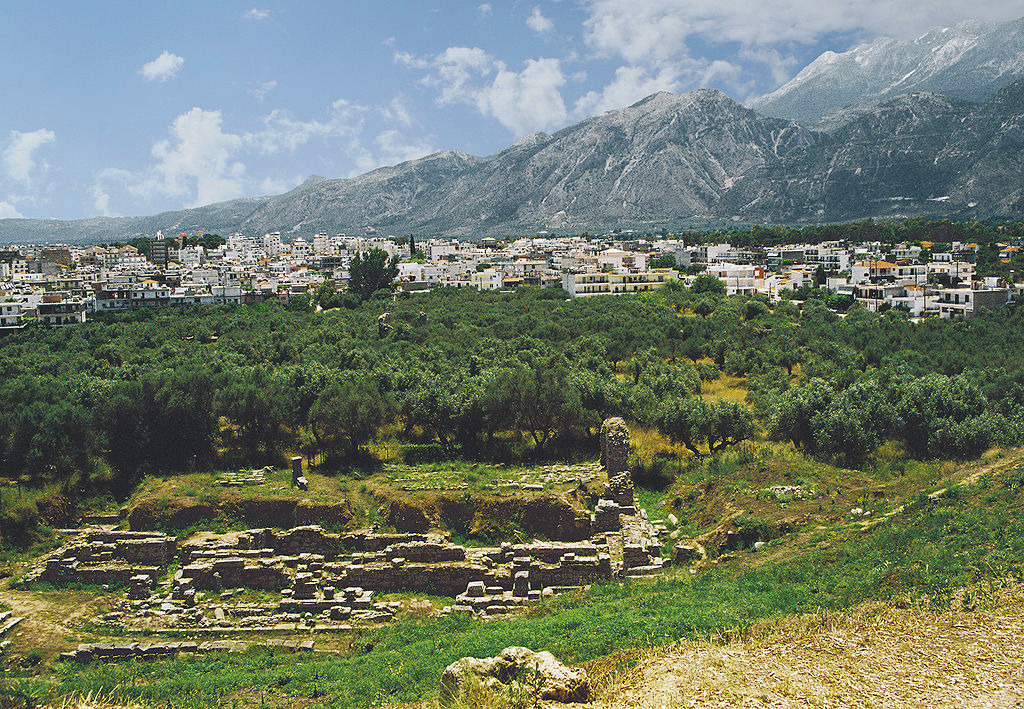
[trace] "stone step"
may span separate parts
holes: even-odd
[[[13,617],[6,621],[0,628],[0,636],[6,635],[9,631],[21,622],[25,618],[21,617]]]

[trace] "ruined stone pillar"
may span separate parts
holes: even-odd
[[[618,473],[628,470],[627,462],[630,440],[629,432],[623,419],[619,417],[605,419],[602,425],[600,434],[601,454],[601,464],[606,470],[610,479]]]
[[[608,475],[608,482],[605,486],[603,497],[612,501],[624,508],[632,508],[635,503],[634,488],[627,462],[630,438],[628,429],[621,417],[615,417],[604,420],[601,429],[601,462]]]
[[[293,456],[291,459],[292,485],[295,486],[298,482],[299,478],[303,477],[302,466],[302,456]]]

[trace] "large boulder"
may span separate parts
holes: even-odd
[[[566,703],[589,701],[590,683],[585,671],[567,667],[558,661],[548,652],[534,652],[524,647],[510,647],[505,649],[496,657],[480,658],[465,657],[448,666],[442,676],[440,683],[441,700],[450,701],[478,687],[505,692],[517,697]]]

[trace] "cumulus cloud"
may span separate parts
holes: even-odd
[[[437,101],[439,105],[461,103],[475,107],[482,115],[496,119],[517,137],[539,130],[545,130],[564,124],[569,116],[560,90],[567,82],[558,58],[528,59],[520,72],[511,70],[502,62],[478,47],[450,47],[438,55],[425,59],[406,54],[396,55],[396,60],[413,68],[430,68],[430,73],[419,82],[425,86],[435,88],[438,92]]]
[[[600,91],[589,91],[575,102],[573,114],[575,118],[583,118],[632,104],[643,98],[659,91],[675,92],[679,90],[679,79],[677,71],[671,67],[664,67],[652,74],[646,68],[631,66],[618,67],[611,82]]]
[[[560,90],[566,82],[558,59],[541,58],[527,60],[525,67],[520,73],[503,69],[498,72],[492,84],[477,93],[475,99],[480,112],[498,120],[517,137],[534,131],[549,129],[563,124],[567,118],[567,111]]]
[[[220,110],[208,111],[196,107],[174,119],[169,138],[156,142],[151,151],[158,162],[155,168],[155,186],[169,195],[178,196],[189,194],[194,190],[194,206],[235,198],[243,194],[242,178],[245,172],[245,165],[233,159],[242,144],[242,137],[222,131],[222,116]]]
[[[435,150],[427,138],[411,138],[400,131],[413,122],[401,97],[397,97],[387,105],[369,106],[341,99],[329,104],[322,116],[306,118],[281,109],[271,111],[263,117],[257,131],[235,133],[225,128],[221,111],[195,108],[178,116],[170,126],[167,136],[154,142],[151,149],[152,163],[143,169],[133,170],[109,167],[96,173],[91,193],[92,206],[101,214],[112,215],[112,204],[129,196],[138,204],[169,197],[185,206],[197,206],[253,194],[282,193],[301,183],[301,177],[282,177],[277,174],[253,175],[249,167],[269,164],[258,158],[295,152],[313,141],[324,141],[332,154],[347,156],[358,172],[423,156]],[[367,115],[399,127],[378,127],[372,139],[363,135]]]
[[[2,162],[6,175],[11,179],[27,185],[31,182],[37,163],[35,156],[35,152],[44,145],[54,143],[56,139],[55,133],[45,128],[30,132],[23,132],[15,130],[10,131],[9,141],[2,153]]]
[[[98,213],[103,216],[116,216],[111,212],[110,205],[111,195],[100,185],[94,185],[91,192],[93,199],[93,206]]]
[[[493,12],[492,6],[488,3],[483,3],[477,6],[479,17],[483,17],[491,15]]]
[[[225,132],[222,127],[222,113],[218,110],[206,110],[195,107],[175,119],[169,130],[169,136],[154,143],[150,152],[156,162],[149,167],[137,172],[114,168],[103,169],[97,174],[93,192],[94,206],[102,213],[110,213],[110,187],[118,186],[136,198],[150,200],[160,196],[182,198],[192,207],[239,197],[244,193],[246,166],[236,158],[244,143],[241,136]]]
[[[535,6],[532,10],[531,14],[527,17],[526,24],[530,29],[539,34],[544,34],[553,31],[554,27],[554,22],[549,18],[543,15],[539,7]]]
[[[781,84],[791,78],[799,65],[797,57],[783,55],[776,49],[765,47],[742,47],[737,54],[740,59],[756,62],[765,66],[768,70],[774,84]]]
[[[13,204],[0,200],[0,219],[14,219],[23,218],[23,216],[16,208]]]
[[[184,58],[164,50],[158,57],[142,66],[138,73],[142,75],[146,81],[156,81],[163,82],[175,76],[180,70],[184,63]]]
[[[250,20],[261,21],[268,18],[270,15],[270,11],[265,9],[252,8],[244,13],[243,17]]]

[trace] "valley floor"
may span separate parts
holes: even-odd
[[[686,642],[650,652],[635,669],[620,676],[601,691],[601,701],[586,706],[596,709],[658,709],[730,707],[840,708],[949,707],[1005,709],[1024,705],[1024,588],[1016,585],[983,596],[967,596],[960,609],[942,614],[880,605],[863,606],[851,611],[790,618],[769,625],[755,626],[745,638],[720,644]]]

